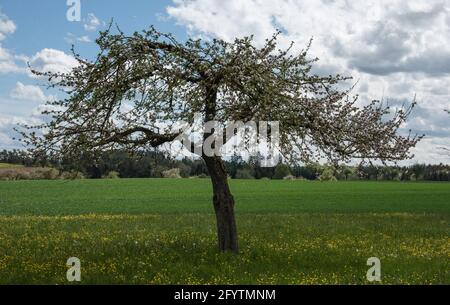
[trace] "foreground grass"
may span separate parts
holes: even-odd
[[[212,188],[209,179],[119,179],[115,180],[38,181],[20,181],[0,182],[0,215],[79,215],[95,213],[100,214],[160,214],[213,213],[212,202]],[[422,213],[450,213],[450,183],[406,183],[384,182],[351,182],[327,183],[295,181],[231,180],[231,187],[237,203],[237,213],[362,213],[399,212]]]
[[[232,187],[237,199],[241,255],[218,255],[216,248],[215,222],[210,201],[210,188],[208,180],[118,180],[114,181],[34,182],[0,182],[0,284],[20,283],[29,284],[66,284],[66,259],[75,256],[82,260],[82,284],[337,284],[366,284],[367,259],[374,256],[380,258],[382,263],[382,284],[450,284],[450,184],[390,183],[317,183],[282,181],[233,181]]]

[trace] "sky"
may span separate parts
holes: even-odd
[[[292,40],[298,50],[302,50],[313,37],[313,43],[309,54],[320,59],[313,71],[319,74],[342,74],[352,76],[355,84],[353,94],[359,94],[361,104],[375,99],[384,101],[395,107],[412,102],[415,98],[419,104],[402,130],[427,135],[414,150],[415,158],[407,163],[450,163],[450,155],[441,148],[450,146],[450,116],[443,110],[450,110],[450,0],[377,0],[360,1],[338,0],[167,0],[160,1],[144,0],[123,1],[96,0],[0,0],[0,150],[21,147],[12,139],[17,135],[12,129],[18,124],[35,124],[42,121],[41,111],[46,100],[60,99],[59,92],[46,89],[43,81],[30,74],[28,64],[36,69],[52,71],[67,71],[76,64],[70,52],[72,44],[82,56],[89,59],[94,57],[97,49],[94,42],[99,30],[103,30],[112,19],[124,32],[130,33],[144,29],[151,25],[164,32],[172,32],[180,41],[191,37],[209,39],[215,37],[230,41],[235,38],[254,34],[255,44],[260,45],[278,29],[282,31],[280,46],[288,46]],[[75,13],[76,1],[80,2],[79,18]]]

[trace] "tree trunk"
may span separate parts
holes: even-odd
[[[227,175],[223,160],[219,157],[209,157],[203,156],[204,159],[211,177],[213,188],[213,201],[217,222],[218,241],[219,249],[222,252],[230,251],[236,253],[238,252],[238,245],[237,232],[234,209],[234,199],[229,188]]]

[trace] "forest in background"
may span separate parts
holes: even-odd
[[[105,152],[94,159],[83,155],[79,160],[55,160],[37,161],[25,151],[19,150],[2,150],[0,154],[0,163],[19,166],[0,169],[0,180],[54,179],[61,178],[67,179],[88,178],[96,179],[103,178],[186,178],[193,177],[204,178],[208,177],[208,171],[203,161],[190,158],[172,158],[165,153],[157,150],[145,151],[132,155],[124,151],[117,151]],[[368,164],[356,166],[341,165],[339,166],[323,165],[315,163],[291,166],[281,163],[273,168],[265,168],[260,166],[257,158],[250,158],[247,162],[237,155],[225,161],[230,179],[297,179],[329,181],[334,180],[372,180],[395,181],[450,181],[450,166],[443,164],[436,165],[418,164],[407,166],[385,166]],[[46,168],[45,172],[40,168]]]

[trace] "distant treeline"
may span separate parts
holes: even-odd
[[[96,156],[96,160],[86,157],[76,161],[70,160],[37,161],[24,151],[18,150],[7,151],[0,151],[0,163],[6,163],[20,165],[27,167],[51,167],[63,172],[78,173],[85,178],[141,178],[180,177],[184,178],[193,177],[208,177],[208,171],[203,161],[186,158],[182,160],[171,158],[161,151],[147,151],[132,155],[122,151],[105,152],[100,156]],[[314,164],[291,166],[280,164],[274,168],[264,168],[259,166],[256,158],[245,161],[241,158],[236,156],[226,161],[226,165],[230,177],[234,179],[296,179],[319,180],[375,180],[398,181],[450,181],[450,166],[442,164],[434,165],[417,164],[409,166],[378,166],[374,165],[354,166],[340,166],[336,167],[327,165]]]

